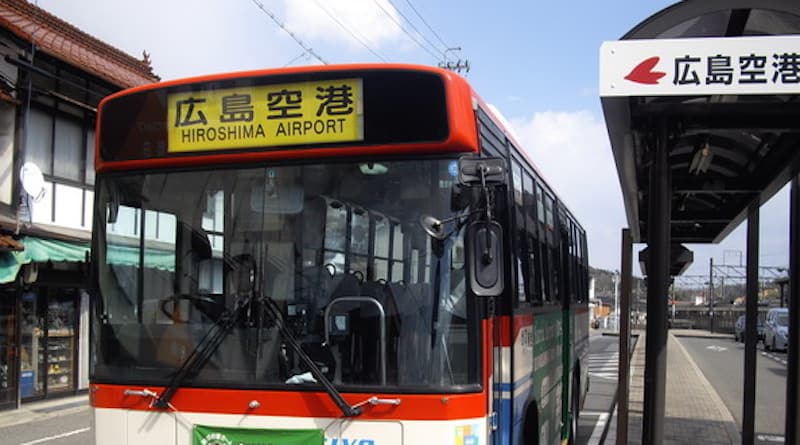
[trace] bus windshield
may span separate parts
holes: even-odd
[[[211,329],[234,316],[233,326],[199,369],[182,381],[183,386],[210,387],[320,389],[301,359],[288,347],[276,323],[283,323],[327,378],[342,391],[379,391],[377,387],[400,391],[472,391],[479,387],[479,333],[474,300],[465,298],[463,231],[459,222],[448,223],[449,236],[443,240],[432,239],[419,223],[423,214],[442,219],[470,212],[470,204],[457,192],[455,159],[431,159],[408,161],[337,162],[220,169],[111,173],[98,176],[94,260],[99,295],[95,299],[93,377],[95,382],[166,385]],[[267,297],[283,314],[279,321],[266,310]]]

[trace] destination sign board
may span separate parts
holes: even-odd
[[[361,78],[352,78],[220,89],[212,89],[170,93],[167,97],[167,151],[173,153],[224,150],[245,148],[362,141],[364,137],[363,91]]]
[[[351,148],[350,153],[358,154],[360,147],[403,144],[411,150],[418,143],[443,143],[451,132],[445,81],[439,73],[414,70],[397,70],[353,69],[348,70],[274,74],[266,70],[263,74],[237,73],[210,79],[186,79],[123,92],[104,99],[98,109],[98,138],[100,159],[105,162],[207,156],[234,158],[245,153],[265,153],[326,148]]]
[[[666,96],[770,94],[800,94],[800,36],[758,36],[752,37],[628,40],[603,42],[600,52],[600,97],[627,96]]]

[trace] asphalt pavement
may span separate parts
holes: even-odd
[[[599,443],[606,425],[610,418],[610,412],[615,403],[615,399],[617,387],[618,363],[618,336],[603,336],[600,331],[592,330],[590,337],[588,367],[590,387],[583,408],[580,414],[577,438],[578,445],[594,445]]]
[[[67,414],[53,416],[36,421],[19,424],[0,429],[0,435],[3,444],[26,445],[46,444],[61,445],[84,445],[91,442],[90,425],[90,411],[87,409]]]
[[[740,431],[742,422],[744,359],[744,345],[729,339],[716,339],[683,337],[678,339],[693,358],[735,419]],[[787,370],[785,353],[777,352],[767,353],[759,343],[756,370],[756,411],[755,426],[757,443],[762,444],[783,443],[786,381]]]

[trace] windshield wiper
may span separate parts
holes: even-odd
[[[234,326],[243,308],[251,304],[251,298],[241,298],[233,309],[222,313],[219,319],[200,341],[176,372],[167,387],[153,403],[154,407],[165,409],[169,407],[169,402],[177,390],[189,375],[194,375],[201,370],[217,350]]]
[[[280,310],[272,299],[268,297],[264,297],[261,301],[263,301],[269,315],[278,327],[283,338],[306,365],[313,376],[323,387],[333,401],[341,410],[346,417],[354,417],[359,415],[363,412],[359,406],[351,406],[318,367],[313,360],[302,348],[286,325]]]
[[[154,401],[153,406],[162,409],[168,408],[170,400],[187,377],[200,371],[217,350],[234,326],[242,309],[251,303],[250,298],[243,302],[239,301],[233,311],[226,311],[215,324],[201,340],[174,375],[165,391]],[[306,365],[313,376],[320,383],[331,398],[347,417],[355,417],[362,413],[360,407],[351,406],[347,402],[314,362],[302,348],[286,325],[280,311],[272,299],[265,296],[262,300],[269,316],[275,323],[284,339]]]

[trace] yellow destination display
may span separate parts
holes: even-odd
[[[178,93],[168,95],[167,123],[169,152],[189,152],[261,147],[290,146],[294,145],[360,141],[364,139],[362,84],[362,79],[338,79],[331,80]]]

